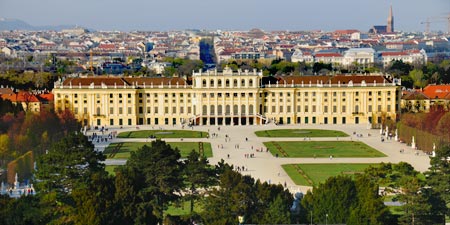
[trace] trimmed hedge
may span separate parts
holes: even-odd
[[[412,136],[414,136],[416,145],[418,149],[431,153],[433,150],[433,144],[435,144],[437,149],[448,141],[445,137],[432,134],[428,132],[420,130],[416,128],[408,126],[402,123],[398,123],[398,125],[399,139],[403,142],[408,143],[406,144],[411,145],[412,140]]]
[[[15,174],[17,173],[20,179],[21,180],[28,179],[32,177],[32,175],[34,168],[34,156],[32,151],[28,151],[28,152],[7,164],[7,181],[9,184],[13,184],[15,180]]]

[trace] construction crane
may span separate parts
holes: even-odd
[[[450,13],[448,13],[447,16],[441,16],[429,17],[425,20],[427,21],[422,21],[421,24],[425,24],[425,31],[426,33],[430,33],[430,27],[431,23],[435,23],[446,22],[448,23],[448,28],[447,32],[450,33]]]

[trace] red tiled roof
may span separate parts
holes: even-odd
[[[9,100],[12,102],[40,102],[38,98],[34,95],[23,91],[15,94],[5,94],[1,95],[1,98],[5,100]]]
[[[7,88],[0,88],[0,95],[5,94],[13,94],[15,93],[11,90],[13,89]]]
[[[338,53],[317,53],[316,52],[315,57],[342,57],[342,55]]]
[[[450,95],[450,85],[428,85],[423,89],[423,93],[433,99],[444,99],[449,93]]]
[[[344,84],[348,84],[351,80],[354,84],[357,83],[362,83],[362,81],[363,81],[368,84],[372,84],[375,83],[380,84],[385,82],[387,83],[391,83],[390,81],[386,80],[383,76],[377,75],[367,75],[369,76],[363,75],[354,75],[350,76],[346,75],[336,75],[338,76],[333,76],[331,79],[331,83],[334,84],[339,84],[337,83]]]
[[[354,33],[359,32],[359,30],[351,29],[347,30],[338,30],[334,31],[334,33],[339,34],[350,34]]]
[[[405,52],[384,52],[380,54],[383,56],[402,56],[409,55]]]
[[[41,94],[37,95],[37,98],[44,101],[48,101],[50,102],[54,101],[54,94],[52,93],[48,93],[44,94]]]
[[[373,84],[375,80],[376,84],[388,83],[392,83],[386,79],[382,76],[378,75],[341,75],[337,75],[335,76],[294,76],[276,77],[280,80],[279,84],[284,84],[284,79],[286,82],[286,84],[302,84],[306,85],[310,83],[314,85],[318,83],[323,84],[329,84],[331,81],[331,84],[348,84],[351,80],[353,84],[359,84],[364,81],[368,84]]]
[[[76,88],[80,85],[86,87],[84,86],[89,86],[93,83],[96,86],[100,86],[103,84],[110,87],[115,86],[119,87],[125,85],[129,86],[137,83],[139,86],[146,85],[159,85],[162,83],[165,85],[174,85],[178,82],[179,85],[183,85],[187,82],[183,78],[175,77],[170,77],[172,78],[167,77],[147,78],[134,78],[112,77],[101,76],[99,77],[75,78],[69,78],[64,81],[63,84],[65,86],[71,85]]]
[[[420,100],[429,99],[429,97],[423,93],[419,91],[413,91],[415,92],[410,92],[405,95],[402,96],[402,99],[407,100]]]
[[[115,44],[100,44],[98,47],[98,48],[103,49],[115,49],[116,48]]]

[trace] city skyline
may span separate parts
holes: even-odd
[[[115,0],[109,1],[100,0],[91,2],[86,0],[81,0],[76,2],[51,0],[42,1],[20,0],[1,0],[0,5],[0,17],[19,19],[36,26],[47,25],[74,25],[99,30],[119,30],[123,31],[140,30],[172,30],[195,29],[218,30],[249,30],[253,28],[259,28],[265,30],[321,30],[330,31],[340,29],[357,29],[363,32],[367,31],[374,25],[386,25],[390,6],[392,5],[396,31],[425,31],[425,24],[420,24],[431,17],[443,17],[431,22],[430,26],[432,31],[437,30],[447,31],[447,24],[443,18],[449,14],[450,2],[446,0],[432,0],[428,1],[414,0],[386,0],[380,1],[374,0],[360,1],[356,0],[336,1],[327,0],[319,2],[313,1],[298,1],[282,0],[272,4],[252,0],[246,1],[231,0],[226,2],[215,1],[206,3],[198,0],[188,1],[177,0],[150,2],[140,0],[124,1]]]

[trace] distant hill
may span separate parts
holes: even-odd
[[[67,29],[76,27],[74,26],[76,25],[67,25],[47,26],[33,26],[21,20],[16,19],[12,19],[0,18],[0,31],[9,30],[28,30],[32,31],[41,30],[52,30],[59,31],[63,29]]]

